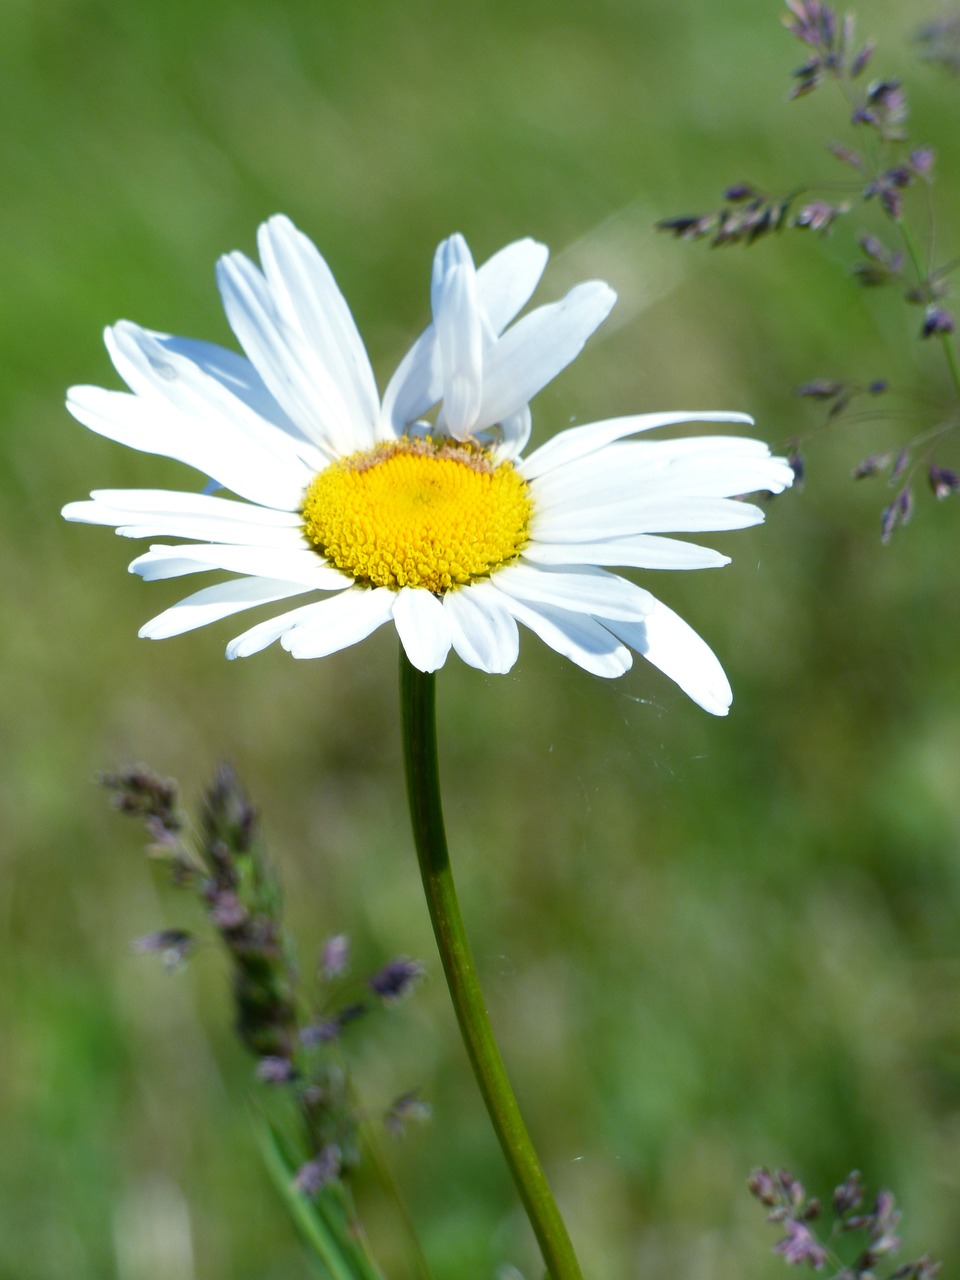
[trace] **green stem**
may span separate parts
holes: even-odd
[[[357,1234],[342,1193],[342,1184],[330,1184],[313,1200],[294,1188],[293,1181],[295,1168],[268,1118],[259,1116],[258,1134],[267,1169],[296,1226],[300,1231],[313,1257],[322,1269],[323,1280],[387,1280],[369,1256],[362,1237]]]
[[[917,277],[918,284],[923,287],[928,284],[929,274],[915,237],[910,226],[903,217],[898,217],[895,221]],[[955,346],[949,334],[943,333],[939,337],[956,394],[960,397],[960,363]],[[849,107],[853,107],[853,98],[849,86],[838,74],[837,81]],[[879,173],[880,165],[874,147],[867,146],[873,161],[874,174]]]
[[[902,218],[898,223],[901,235],[920,284],[924,285],[927,280],[927,271],[910,226]],[[954,344],[949,334],[941,333],[940,339],[955,391],[960,397],[960,364]]]
[[[569,1236],[525,1126],[496,1043],[464,926],[449,860],[440,794],[435,709],[435,676],[415,669],[401,649],[401,692],[406,780],[415,842],[427,903],[441,960],[467,1054],[505,1158],[540,1247],[550,1280],[583,1280]]]
[[[372,1161],[374,1170],[387,1196],[391,1199],[408,1239],[412,1257],[412,1266],[419,1280],[433,1280],[429,1264],[420,1242],[411,1214],[388,1162],[385,1158],[379,1137],[378,1127],[366,1119],[362,1124],[365,1147]],[[351,1088],[358,1114],[365,1114]]]

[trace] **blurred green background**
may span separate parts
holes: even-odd
[[[393,634],[318,663],[297,664],[278,648],[233,665],[222,658],[231,623],[158,644],[136,640],[137,626],[177,598],[177,584],[144,585],[124,572],[137,546],[60,520],[59,507],[97,487],[196,485],[192,472],[97,439],[66,416],[62,392],[75,381],[119,386],[100,341],[103,324],[125,316],[162,330],[231,343],[212,276],[220,252],[253,248],[258,221],[285,210],[326,254],[363,330],[382,384],[427,317],[429,260],[437,240],[459,228],[481,260],[509,240],[532,233],[554,249],[539,301],[599,274],[622,295],[613,319],[534,406],[538,439],[574,422],[657,408],[747,408],[775,446],[820,421],[789,389],[810,376],[878,377],[942,396],[943,370],[896,295],[858,293],[846,277],[857,222],[824,241],[801,234],[717,254],[654,235],[656,218],[711,207],[725,184],[745,178],[780,189],[839,169],[821,146],[843,132],[843,110],[828,90],[788,105],[784,92],[804,53],[779,26],[776,0],[519,0],[460,5],[234,0],[4,0],[0,12],[2,232],[0,543],[5,589],[0,744],[0,1275],[25,1280],[291,1280],[310,1268],[261,1168],[248,1115],[253,1066],[231,1038],[222,960],[211,946],[174,977],[129,950],[132,937],[198,919],[141,858],[139,831],[110,813],[95,772],[140,759],[179,779],[194,800],[222,757],[235,762],[261,810],[307,970],[328,933],[350,933],[359,975],[398,953],[424,958],[430,975],[414,997],[349,1037],[359,1093],[372,1114],[412,1087],[433,1105],[432,1124],[384,1144],[439,1280],[491,1276],[506,1261],[535,1277],[536,1255],[468,1075],[432,947],[403,808]],[[825,1193],[855,1165],[903,1203],[907,1257],[927,1249],[960,1266],[960,675],[955,551],[960,508],[919,493],[916,519],[884,549],[877,538],[885,481],[850,483],[852,464],[924,426],[902,400],[896,423],[835,426],[809,447],[807,488],[772,505],[766,527],[708,540],[736,557],[724,572],[656,577],[649,584],[713,643],[736,689],[730,720],[711,719],[643,662],[612,684],[587,677],[526,634],[511,676],[488,679],[451,659],[438,682],[448,823],[465,909],[507,1062],[591,1280],[772,1277],[783,1271],[744,1179],[754,1163],[783,1163]],[[869,0],[860,26],[880,39],[877,73],[906,75],[915,138],[939,147],[937,247],[956,253],[960,162],[958,87],[917,62],[911,30],[936,9]],[[361,1182],[359,1197],[377,1256],[396,1280],[408,1275],[406,1240],[377,1184]]]

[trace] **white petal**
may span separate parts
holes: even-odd
[[[203,494],[155,490],[95,490],[90,501],[67,504],[62,513],[68,520],[116,527],[117,534],[130,537],[169,536],[264,547],[303,548],[302,518],[297,513],[283,512]]]
[[[543,271],[548,255],[546,247],[528,239],[506,246],[476,271],[476,293],[478,309],[491,334],[499,333],[529,299]],[[408,425],[424,415],[444,395],[439,344],[435,325],[431,324],[420,336],[399,365],[384,394],[380,438],[389,439],[401,434]],[[435,256],[432,289],[435,309],[439,307],[445,277],[454,266],[472,264],[472,258],[463,237],[455,236],[442,243]],[[513,458],[521,452],[529,436],[529,410],[524,408],[503,424],[502,438],[509,443],[509,451],[499,450],[501,456]]]
[[[395,593],[385,589],[370,589],[354,587],[316,605],[307,620],[286,631],[281,640],[282,645],[296,658],[312,658],[324,656],[359,642],[390,619]]]
[[[132,513],[139,512],[154,515],[158,513],[180,513],[224,520],[232,524],[238,520],[266,527],[300,527],[303,519],[298,510],[283,510],[192,491],[154,489],[98,489],[91,492],[92,498],[109,506],[120,507]]]
[[[276,547],[286,550],[302,548],[304,539],[299,530],[263,529],[256,525],[207,520],[198,517],[176,516],[160,516],[152,518],[135,514],[131,520],[126,513],[111,511],[93,503],[75,503],[64,509],[65,518],[95,524],[114,525],[118,536],[136,539],[152,537],[172,537],[234,544],[241,546]]]
[[[407,426],[428,411],[441,398],[443,390],[440,354],[435,327],[431,324],[404,357],[390,381],[385,391],[378,435],[380,439],[392,439],[402,434]]]
[[[299,329],[308,347],[318,354],[344,399],[349,414],[355,425],[364,424],[372,430],[379,413],[379,398],[367,353],[349,308],[327,264],[312,242],[284,216],[275,216],[260,227],[258,241],[264,273],[273,296],[286,320]]]
[[[531,522],[531,534],[537,541],[548,542],[586,541],[630,537],[639,532],[654,533],[723,531],[749,527],[763,522],[764,512],[757,506],[734,499],[668,497],[664,499],[646,499],[579,508],[574,505],[545,512],[535,510]]]
[[[326,601],[314,601],[306,605],[303,605],[257,624],[230,641],[226,649],[226,658],[233,659],[250,656],[261,651],[288,631],[309,621],[316,611],[322,609]]]
[[[233,351],[213,343],[185,338],[145,329],[144,331],[164,349],[193,363],[204,373],[216,380],[262,419],[277,426],[286,435],[297,440],[300,450],[314,448],[271,394],[250,361]],[[322,462],[322,455],[316,455],[318,469]]]
[[[435,324],[440,353],[443,388],[442,426],[456,439],[463,440],[472,435],[480,406],[483,385],[481,321],[476,298],[476,275],[471,266],[455,266],[446,274],[435,312]]]
[[[534,292],[548,261],[549,251],[546,246],[529,238],[525,238],[504,247],[477,269],[477,282],[478,298],[494,333],[500,334],[526,304]]]
[[[633,665],[629,650],[618,642],[611,632],[587,615],[573,614],[544,605],[530,606],[504,594],[504,606],[514,618],[534,632],[550,647],[590,673],[607,678],[620,676]]]
[[[701,457],[680,462],[666,468],[658,481],[652,479],[647,482],[648,487],[664,498],[674,494],[702,497],[727,497],[762,492],[781,493],[793,480],[793,471],[782,458],[728,458],[708,454]]]
[[[442,304],[444,293],[448,285],[449,277],[454,270],[462,269],[475,276],[476,273],[473,258],[465,239],[460,233],[454,233],[439,244],[434,255],[431,280],[431,310],[435,321]]]
[[[526,405],[502,421],[499,428],[500,442],[494,447],[498,459],[514,461],[521,454],[530,437],[532,422],[530,407]]]
[[[696,437],[677,440],[637,441],[612,444],[572,463],[555,468],[534,481],[538,506],[561,505],[574,499],[588,506],[591,499],[605,502],[619,497],[664,496],[675,494],[704,497],[729,497],[763,490],[780,492],[794,475],[785,459],[773,458],[764,442],[733,437]]]
[[[662,427],[690,422],[736,422],[752,425],[753,419],[748,415],[735,412],[709,412],[682,411],[628,416],[568,429],[553,437],[526,458],[520,468],[521,473],[528,481],[557,467],[570,463],[629,435]]]
[[[298,505],[313,472],[294,456],[283,462],[261,443],[232,429],[228,423],[180,414],[155,397],[145,397],[93,387],[73,387],[68,394],[67,408],[79,421],[98,434],[141,451],[179,460],[216,479],[220,485],[255,503],[289,511]]]
[[[588,282],[574,287],[561,302],[539,308],[522,318],[503,334],[487,354],[484,368],[483,397],[475,429],[482,430],[514,414],[576,357],[589,337],[609,313],[616,299],[614,292],[602,282]]]
[[[283,463],[257,442],[225,427],[223,422],[205,421],[183,415],[154,399],[91,387],[73,387],[68,394],[67,407],[76,419],[101,436],[145,453],[154,453],[183,462],[206,475],[214,475],[220,486],[254,502],[285,509],[296,506],[313,473],[295,458]]]
[[[301,583],[318,590],[337,591],[351,585],[352,579],[326,563],[312,549],[284,549],[230,545],[204,545],[155,546],[132,562],[129,569],[147,581],[177,577],[199,572],[218,570]]]
[[[303,440],[295,428],[293,433],[274,422],[278,408],[267,392],[263,396],[271,405],[271,415],[263,417],[207,367],[187,355],[177,345],[129,321],[122,321],[105,331],[105,342],[115,366],[136,396],[150,400],[157,399],[195,424],[195,430],[218,431],[221,439],[244,439],[282,465],[295,465],[303,459]],[[312,461],[318,456],[312,446],[308,446]],[[257,372],[245,361],[254,377]]]
[[[230,325],[267,387],[304,434],[330,456],[348,453],[373,443],[373,424],[352,421],[342,392],[318,354],[309,347],[298,328],[285,319],[262,273],[241,253],[231,253],[217,263],[217,275],[223,303]]]
[[[551,565],[587,564],[652,569],[682,570],[720,567],[730,562],[730,558],[714,550],[677,539],[651,535],[638,534],[631,537],[582,542],[543,542],[531,541],[523,550],[522,559],[538,564]]]
[[[227,646],[227,657],[231,659],[236,658],[250,658],[252,654],[259,653],[287,632],[309,621],[317,609],[323,608],[326,600],[311,600],[311,604],[301,604],[295,609],[291,609],[256,625],[234,637]]]
[[[443,599],[443,606],[449,621],[453,647],[462,660],[474,667],[492,674],[505,674],[515,665],[519,650],[519,635],[515,620],[502,603],[502,598],[488,583],[478,582],[468,587],[446,593]]]
[[[393,605],[393,618],[406,654],[413,666],[424,672],[434,672],[443,665],[451,644],[451,628],[442,604],[433,594],[421,588],[404,588],[396,595]]]
[[[606,624],[612,632],[678,684],[689,697],[708,712],[719,716],[726,715],[732,702],[732,691],[726,676],[714,653],[695,631],[675,613],[658,601],[655,609],[641,624],[610,622]]]
[[[501,568],[491,580],[496,587],[513,598],[536,604],[544,604],[556,609],[621,619],[640,620],[653,608],[654,601],[650,593],[624,579],[596,568],[586,567],[565,570],[525,563],[520,561]]]
[[[302,594],[310,589],[302,584],[262,578],[239,578],[204,589],[184,599],[151,620],[141,628],[139,635],[144,638],[159,639],[168,638],[211,623],[254,606]]]

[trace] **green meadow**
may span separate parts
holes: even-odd
[[[164,926],[203,930],[199,910],[144,857],[142,831],[111,811],[96,774],[138,761],[177,778],[194,808],[219,761],[233,761],[260,811],[307,981],[328,935],[350,934],[356,981],[396,955],[422,959],[428,975],[409,999],[347,1030],[342,1045],[372,1130],[395,1096],[415,1088],[433,1111],[429,1123],[377,1138],[437,1280],[491,1280],[505,1262],[535,1280],[538,1257],[470,1076],[435,955],[404,807],[394,630],[324,660],[298,663],[278,647],[231,664],[222,656],[235,620],[159,643],[136,639],[139,625],[178,599],[178,583],[145,584],[125,571],[140,545],[60,519],[59,508],[99,487],[200,488],[204,476],[98,438],[70,418],[62,404],[69,384],[121,385],[101,342],[103,326],[125,316],[154,329],[233,345],[213,279],[221,252],[255,252],[256,225],[283,210],[318,243],[351,305],[382,386],[429,316],[429,264],[437,242],[459,229],[480,262],[510,240],[532,234],[553,250],[537,301],[556,299],[578,279],[608,279],[621,302],[579,359],[533,402],[535,441],[574,423],[657,409],[745,409],[775,449],[808,432],[806,486],[770,502],[766,526],[701,539],[734,557],[726,569],[639,577],[712,643],[736,692],[729,719],[711,718],[643,660],[616,682],[589,677],[524,632],[519,663],[507,677],[486,677],[451,657],[438,679],[442,767],[451,848],[473,945],[509,1071],[590,1280],[765,1280],[784,1271],[745,1178],[755,1164],[784,1165],[824,1196],[854,1167],[898,1196],[907,1259],[929,1250],[955,1275],[960,1256],[960,601],[956,583],[960,496],[936,504],[919,469],[914,520],[881,547],[880,512],[893,496],[884,479],[850,480],[863,455],[895,448],[931,422],[929,402],[950,397],[942,358],[895,290],[866,292],[851,281],[860,211],[825,238],[799,231],[720,251],[656,234],[657,219],[712,208],[726,185],[744,179],[776,190],[849,176],[823,148],[845,132],[845,109],[828,85],[796,103],[785,97],[804,50],[781,28],[775,0],[484,0],[474,5],[288,0],[5,0],[0,8],[0,238],[0,560],[4,590],[0,667],[0,1276],[16,1280],[291,1280],[314,1273],[259,1159],[253,1115],[275,1101],[232,1034],[225,962],[212,942],[172,975],[130,941]],[[960,245],[960,83],[918,60],[913,29],[937,9],[863,0],[859,31],[879,39],[873,74],[905,80],[913,138],[936,146],[936,253],[947,260]],[[357,1199],[375,1254],[391,1280],[413,1276],[409,1239],[396,1203],[370,1163],[357,1178]],[[885,418],[834,421],[791,389],[809,378],[890,379]]]

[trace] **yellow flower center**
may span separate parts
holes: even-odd
[[[528,485],[510,461],[497,463],[479,446],[441,439],[404,437],[336,461],[317,474],[307,489],[303,507],[304,529],[308,538],[329,562],[366,585],[392,588],[422,587],[437,595],[487,576],[498,567],[518,556],[527,539],[532,506]]]

